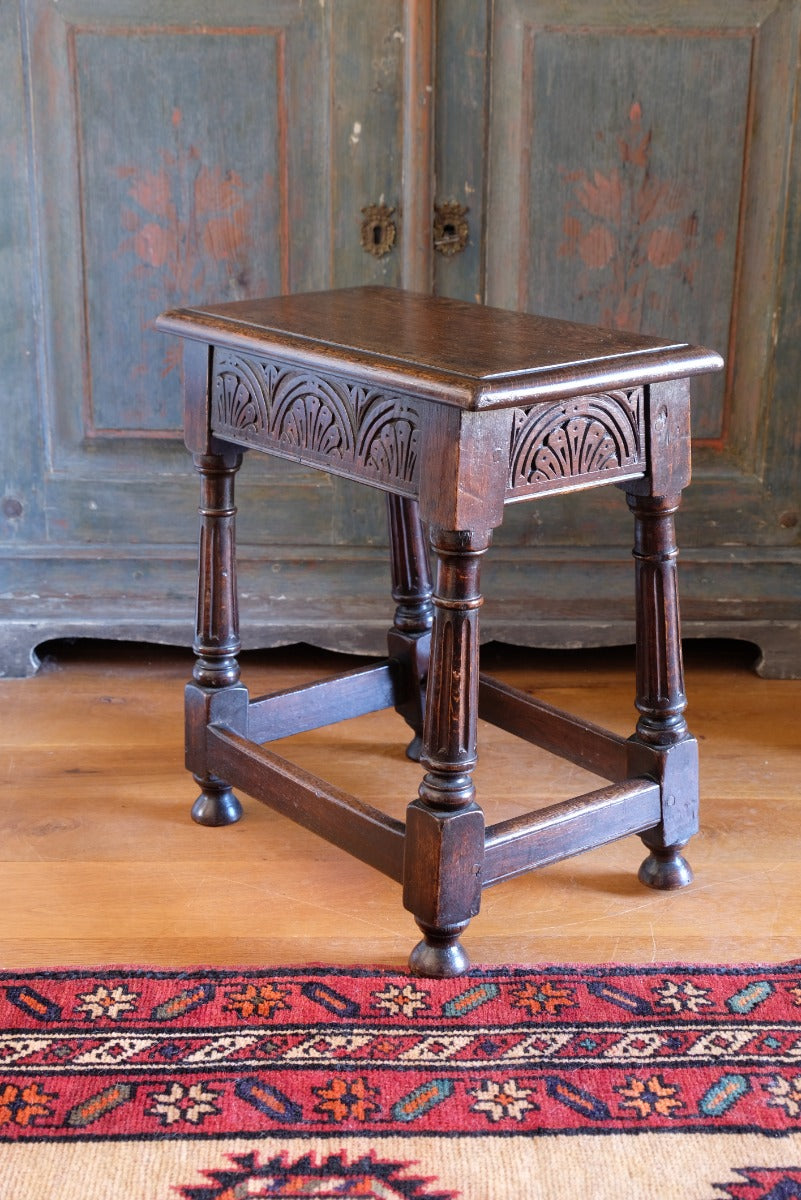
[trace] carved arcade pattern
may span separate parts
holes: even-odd
[[[395,491],[413,496],[417,493],[420,413],[405,397],[285,365],[217,349],[214,353],[212,380],[212,432],[228,441],[261,448],[309,463],[318,463],[333,472],[391,486]]]
[[[554,403],[515,409],[507,494],[522,495],[574,486],[577,480],[607,482],[613,476],[630,478],[640,473],[645,463],[643,424],[644,388],[581,396]]]

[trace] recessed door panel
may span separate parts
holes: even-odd
[[[567,6],[544,0],[499,0],[494,10],[485,294],[490,303],[545,312],[589,323],[645,331],[718,349],[727,359],[725,374],[693,382],[693,427],[696,455],[696,484],[685,497],[685,544],[716,544],[721,536],[744,544],[791,540],[773,512],[764,439],[774,417],[771,372],[777,303],[784,269],[782,234],[788,208],[788,166],[794,119],[794,75],[799,34],[799,7],[795,0],[767,0],[760,4],[709,0],[690,7],[652,2],[624,9],[605,0],[588,0]],[[566,540],[602,544],[624,526],[607,524],[613,498],[604,496],[586,507]],[[555,543],[567,514],[558,511],[548,525]]]

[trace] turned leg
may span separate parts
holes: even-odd
[[[239,677],[238,653],[240,649],[236,581],[234,479],[242,460],[242,454],[231,449],[221,454],[196,454],[193,459],[201,480],[200,521],[196,622],[194,684],[189,686],[187,700],[187,760],[205,757],[201,726],[205,727],[202,712],[208,713],[222,689],[245,690],[237,687]],[[241,805],[229,786],[203,764],[199,769],[196,761],[188,762],[202,790],[192,809],[192,818],[200,824],[216,826],[236,822],[242,814]]]
[[[627,500],[635,518],[636,606],[636,706],[640,714],[632,744],[632,766],[658,776],[662,787],[662,819],[659,825],[641,834],[650,852],[639,871],[640,881],[657,889],[671,889],[684,886],[692,880],[692,871],[680,851],[698,828],[698,779],[697,746],[687,729],[679,611],[674,515],[679,505],[680,495],[661,497],[629,495]]]
[[[406,752],[410,759],[418,762],[421,756],[425,686],[429,663],[430,632],[433,621],[432,588],[426,541],[416,500],[387,493],[387,507],[391,555],[392,595],[396,603],[393,626],[388,635],[388,656],[397,663],[400,675],[396,708],[414,732],[414,737]]]
[[[458,938],[480,906],[484,837],[484,814],[476,803],[472,772],[477,760],[476,741],[479,657],[480,560],[489,544],[490,534],[433,530],[431,543],[437,559],[433,631],[421,760],[426,772],[416,799],[407,812],[404,876],[404,904],[414,915],[424,936],[410,956],[410,969],[417,974],[440,977],[460,975],[470,964]]]

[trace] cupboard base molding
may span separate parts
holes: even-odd
[[[194,547],[152,548],[138,557],[105,556],[103,549],[48,556],[40,552],[0,557],[0,678],[22,678],[34,674],[42,665],[35,649],[56,638],[92,638],[190,647],[193,635],[195,570]],[[346,653],[383,654],[392,617],[387,550],[381,547],[312,550],[304,558],[288,554],[283,547],[245,550],[238,562],[245,649],[269,648],[300,642]],[[628,554],[617,547],[599,549],[578,559],[571,551],[498,547],[485,557],[485,573],[491,598],[482,611],[482,639],[551,650],[633,644],[633,616],[629,601],[630,565]],[[755,670],[765,678],[801,678],[801,551],[747,549],[735,561],[721,552],[688,549],[681,553],[679,577],[684,639],[733,638],[755,645]],[[264,561],[273,562],[274,593],[263,597]],[[535,600],[521,583],[521,573],[543,580]],[[154,574],[167,584],[157,595],[147,590]],[[342,597],[340,613],[331,614],[330,595]],[[592,597],[580,598],[588,580],[592,580]]]

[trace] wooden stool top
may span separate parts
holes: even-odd
[[[341,374],[369,385],[387,387],[468,409],[502,408],[577,394],[657,382],[720,369],[723,360],[713,351],[635,333],[622,332],[390,288],[359,287],[172,310],[158,318],[157,328],[220,347]]]
[[[175,310],[158,318],[158,328],[187,337],[194,348],[185,360],[185,439],[190,450],[205,453],[209,438],[280,456],[420,501],[424,521],[447,529],[493,528],[500,523],[505,502],[648,477],[662,495],[682,489],[690,475],[688,375],[719,369],[723,361],[713,352],[684,344],[387,288],[365,287]]]

